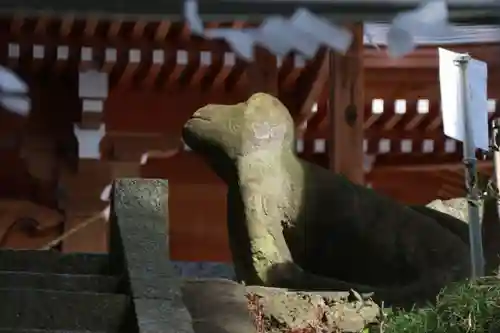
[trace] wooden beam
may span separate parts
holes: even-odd
[[[97,19],[89,19],[85,21],[84,36],[88,38],[89,37],[94,37],[95,35],[96,30],[99,23],[99,20]]]
[[[34,72],[41,71],[57,73],[58,72],[57,59],[57,49],[54,47],[45,47],[41,45],[34,45],[32,51],[32,69]]]
[[[111,47],[104,50],[104,54],[102,66],[100,70],[109,74],[111,74],[113,70],[116,66],[119,61],[119,58],[123,58],[123,53],[127,51],[111,48]]]
[[[263,48],[257,47],[255,49],[255,61],[249,65],[249,67],[246,72],[249,85],[249,94],[260,92],[264,92],[272,95],[278,97],[278,72],[276,60],[276,57]]]
[[[11,21],[8,33],[14,35],[19,35],[22,33],[22,29],[25,23],[25,17],[21,15],[17,14],[16,15],[15,14],[11,20]]]
[[[383,82],[387,84],[396,84],[402,81],[405,85],[411,84],[416,82],[426,84],[434,83],[439,77],[439,72],[437,68],[403,68],[381,67],[373,68],[365,67],[365,74],[364,78],[367,85],[375,84],[379,82]]]
[[[107,33],[107,37],[112,40],[116,38],[119,34],[122,26],[122,21],[118,20],[111,22]]]
[[[199,84],[202,90],[205,91],[209,90],[214,84],[215,79],[220,71],[223,69],[224,57],[224,53],[222,52],[216,51],[211,54],[212,59],[211,63],[208,67],[203,77],[201,77]],[[218,83],[219,87],[224,81]]]
[[[10,33],[8,29],[0,29],[0,39],[14,43],[22,43],[28,45],[32,45],[36,44],[48,47],[56,47],[60,45],[66,45],[71,48],[77,50],[83,46],[90,46],[94,48],[119,47],[126,49],[138,48],[147,49],[167,48],[172,50],[179,49],[191,49],[212,51],[216,43],[212,40],[193,46],[192,42],[186,42],[181,39],[169,38],[161,42],[145,38],[119,38],[111,41],[99,35],[97,30],[100,23],[97,19],[89,20],[85,20],[83,29],[72,29],[72,19],[69,18],[61,23],[61,27],[57,33],[53,34],[35,34],[34,29],[28,30],[20,29],[25,25],[21,19],[12,23],[12,29],[19,29],[19,34]],[[79,25],[74,22],[75,28]]]
[[[135,39],[139,39],[142,38],[145,29],[147,25],[147,21],[143,20],[138,20],[140,21],[135,22],[133,28],[132,27],[131,37]]]
[[[48,24],[49,26],[50,21],[50,17],[46,16],[41,16],[37,18],[37,19],[34,31],[35,34],[41,35],[45,34]]]
[[[60,74],[72,66],[70,65],[74,65],[75,58],[77,58],[74,54],[70,54],[70,50],[68,46],[64,45],[61,45],[57,47],[56,52],[56,60],[54,66],[54,70]]]
[[[175,58],[176,64],[173,70],[169,75],[168,79],[171,84],[178,84],[182,78],[186,76],[193,67],[194,66],[198,67],[199,62],[195,65],[191,62],[196,61],[196,54],[185,50],[177,50]]]
[[[385,48],[379,49],[368,47],[364,49],[365,64],[365,68],[411,68],[418,69],[433,68],[438,69],[438,52],[437,47],[428,46],[424,46],[418,48],[413,52],[404,57],[394,58],[389,56]],[[489,66],[500,66],[500,60],[498,56],[500,53],[500,43],[476,43],[478,44],[458,45],[449,45],[445,48],[460,53],[468,53],[475,58],[487,62]]]
[[[155,38],[154,36],[155,41],[160,43],[164,41],[166,38],[168,33],[169,33],[172,23],[173,22],[167,21],[161,21],[156,29],[155,34]]]
[[[179,51],[164,49],[164,62],[155,66],[152,66],[153,70],[149,72],[149,74],[143,83],[146,86],[153,86],[154,88],[161,89],[169,85],[169,77],[179,77],[186,65],[181,65],[176,62],[178,58],[177,54]],[[156,70],[159,68],[159,71]]]
[[[143,79],[140,83],[140,85],[146,87],[144,88],[150,89],[154,87],[159,77],[162,70],[167,62],[165,50],[161,49],[157,49],[152,51],[152,61],[148,71]]]
[[[282,63],[279,72],[279,85],[281,90],[288,90],[293,89],[293,87],[299,78],[303,70],[303,67],[297,68],[296,63],[300,62],[297,59],[295,54],[290,54],[282,59]]]
[[[458,171],[464,168],[462,161],[462,156],[460,152],[456,152],[454,153],[409,153],[405,154],[399,153],[378,155],[374,165],[374,169],[389,171],[399,170],[404,171],[418,170],[441,171]],[[488,170],[493,167],[492,161],[486,160],[478,160],[477,162],[479,170]]]
[[[236,65],[236,55],[232,52],[225,52],[222,56],[222,58],[220,68],[216,73],[213,83],[214,86],[219,86],[223,84],[228,78],[231,72],[233,67]]]
[[[269,16],[278,15],[291,15],[296,9],[300,5],[314,13],[319,13],[328,20],[338,21],[338,20],[386,22],[391,20],[397,13],[413,9],[419,4],[418,0],[393,1],[385,0],[315,1],[262,1],[247,0],[243,1],[221,1],[211,2],[199,1],[201,20],[244,20],[254,22],[259,22]],[[149,17],[154,18],[160,15],[182,20],[182,14],[180,10],[181,1],[161,1],[151,3],[111,1],[94,1],[81,3],[78,7],[80,15],[90,15],[97,13],[108,16],[117,15],[121,13],[130,13],[130,19],[136,19],[140,17]],[[451,21],[455,23],[482,24],[493,24],[497,18],[498,5],[496,1],[482,0],[476,0],[472,3],[461,1],[453,0],[448,2]],[[65,2],[50,0],[45,1],[35,0],[24,0],[21,8],[25,8],[28,13],[33,14],[40,11],[49,11],[60,14],[70,11],[75,7]],[[0,10],[5,13],[11,13],[19,10],[20,4],[15,1],[1,1]]]
[[[434,162],[429,159],[422,159],[423,162],[417,163],[416,158],[411,158],[411,154],[407,154],[406,159],[410,157],[407,164],[394,164],[392,165],[388,162],[380,162],[377,160],[371,172],[378,176],[386,174],[389,175],[395,172],[405,172],[426,171],[430,172],[447,171],[461,171],[464,167],[459,158],[455,158],[455,161],[441,162],[437,161],[434,157]],[[490,172],[493,168],[493,163],[490,161],[478,161],[477,163],[478,171],[485,172]]]
[[[460,197],[464,195],[465,189],[463,188],[458,188],[454,186],[447,184],[443,184],[438,191],[437,196],[437,198],[446,200],[452,198]]]
[[[75,20],[74,16],[70,15],[65,15],[61,20],[61,26],[60,24],[59,34],[63,37],[67,37],[71,32],[73,28],[74,20]]]
[[[133,82],[133,78],[137,73],[141,65],[145,62],[142,58],[142,53],[140,49],[132,49],[128,50],[127,61],[123,72],[119,79],[118,84],[122,84],[131,85]]]
[[[190,61],[199,66],[193,68],[190,78],[186,78],[190,81],[191,86],[196,87],[207,88],[207,76],[210,76],[212,71],[214,70],[214,62],[216,68],[221,64],[220,51],[219,54],[219,59],[215,59],[216,57],[216,51],[221,44],[219,41],[211,41],[206,39],[201,41],[197,40],[193,42],[192,41],[193,47],[198,50],[192,51],[196,53],[195,55],[191,57]],[[206,29],[216,29],[220,26],[221,22],[208,22],[205,26]],[[213,42],[214,46],[213,51],[199,50],[203,44],[211,43],[209,42]]]
[[[434,131],[439,130],[442,124],[442,117],[439,113],[439,115],[437,115],[431,120],[426,128],[426,131]]]
[[[298,118],[296,122],[297,127],[302,130],[301,132],[305,131],[307,127],[304,125],[311,119],[314,114],[312,109],[315,103],[317,103],[322,91],[323,87],[328,84],[329,74],[329,53],[326,49],[322,49],[316,56],[312,63],[307,68],[296,89],[296,94],[299,98],[298,107]],[[297,136],[301,136],[300,132]]]
[[[431,109],[434,110],[440,106],[438,105],[433,105],[435,106],[430,105],[430,102],[428,101],[429,105],[427,110],[423,109],[419,110],[418,105],[418,101],[416,106],[417,112],[417,114],[414,114],[410,120],[405,124],[404,129],[406,131],[411,131],[415,129],[420,125],[421,125],[424,120],[424,119],[428,118],[429,112]]]
[[[389,106],[387,111],[384,112],[390,111],[390,117],[385,123],[383,126],[384,130],[391,130],[397,126],[402,120],[406,114],[407,105],[405,100],[404,111],[404,112],[398,109],[398,105],[394,104],[397,102],[393,101],[392,100],[393,104]]]
[[[465,186],[465,178],[462,169],[454,169],[452,170],[445,170],[437,172],[436,175],[443,183],[463,190]]]
[[[194,61],[198,66],[194,67],[190,80],[191,85],[194,87],[200,86],[202,79],[207,75],[207,71],[213,60],[213,54],[208,51],[203,51],[199,52],[196,52],[197,54]]]
[[[380,69],[382,70],[365,69],[365,80],[366,92],[365,99],[368,101],[379,98],[386,99],[399,99],[414,100],[421,99],[436,100],[440,98],[439,78],[437,70],[433,70],[430,74],[427,69],[417,70],[407,70],[403,69]],[[489,98],[500,98],[500,91],[492,88],[500,85],[500,70],[492,69],[488,79],[488,86],[491,87],[488,91]]]
[[[436,126],[430,127],[440,115],[438,110],[431,110],[426,114],[419,114],[414,111],[405,114],[405,117],[398,126],[391,129],[386,128],[385,124],[391,117],[390,109],[388,110],[384,108],[384,112],[380,113],[373,113],[371,105],[364,105],[364,121],[363,126],[365,139],[382,139],[399,140],[403,139],[422,140],[428,139],[437,140],[444,140],[445,137],[438,123]],[[314,131],[309,131],[308,136],[312,138],[326,138],[330,135],[331,131],[328,124],[330,120],[326,119],[316,126]],[[413,117],[420,117],[420,123],[413,122]],[[411,125],[413,130],[406,130],[406,125]]]
[[[242,58],[237,57],[235,63],[226,79],[224,83],[225,89],[228,93],[234,89],[239,86],[245,73],[248,70],[249,64],[241,59]]]
[[[80,54],[79,65],[78,65],[81,70],[85,70],[94,69],[95,65],[94,58],[95,60],[94,51],[91,47],[88,47],[84,46],[86,47],[81,47],[81,49],[79,53]]]
[[[328,81],[321,89],[321,93],[317,103],[317,111],[307,124],[307,129],[303,136],[306,138],[314,138],[314,134],[320,132],[320,129],[328,127],[329,120],[328,113],[330,88]],[[306,147],[304,147],[304,152],[310,153]],[[328,69],[328,73],[330,72]]]
[[[363,24],[355,24],[350,27],[354,36],[352,44],[345,56],[330,52],[331,88],[329,111],[330,127],[328,152],[329,158],[329,167],[333,172],[343,174],[352,181],[359,184],[364,184],[364,173],[363,166],[364,162],[363,143],[364,96],[363,63]]]

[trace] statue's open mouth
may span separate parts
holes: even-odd
[[[193,117],[192,115],[188,122],[194,120],[199,120],[207,122],[208,122],[212,121],[207,117],[205,117],[197,115],[193,115]]]

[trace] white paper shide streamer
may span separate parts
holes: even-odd
[[[0,66],[0,105],[6,110],[24,117],[28,116],[31,108],[30,98],[28,96],[29,90],[27,84],[12,71],[4,67]]]
[[[291,52],[296,52],[306,59],[312,59],[321,45],[339,53],[344,54],[352,43],[353,35],[349,30],[331,23],[325,19],[321,18],[304,8],[299,8],[292,17],[286,18],[279,16],[268,17],[257,29],[204,29],[203,24],[198,12],[197,0],[185,0],[185,17],[193,34],[212,39],[225,39],[236,54],[247,61],[254,61],[254,46],[258,45],[267,49],[272,53],[281,57]],[[415,36],[440,36],[449,33],[451,27],[448,22],[448,8],[445,0],[425,0],[416,9],[398,14],[392,21],[386,38],[389,55],[393,57],[401,57],[413,51],[416,47]]]
[[[273,16],[266,19],[257,29],[203,29],[203,24],[198,12],[197,0],[185,0],[184,11],[185,17],[192,32],[197,35],[212,39],[225,39],[237,55],[248,61],[254,61],[254,46],[258,45],[267,49],[277,56],[283,56],[292,51],[299,53],[306,59],[312,59],[321,45],[325,46],[340,53],[345,53],[352,42],[352,33],[347,29],[334,25],[303,8],[297,10],[290,19],[279,16]]]
[[[430,36],[434,36],[443,35],[449,32],[450,28],[448,21],[448,9],[445,0],[430,0],[425,2],[415,10],[401,13],[396,16],[393,20],[387,36],[388,50],[390,56],[397,57],[401,57],[415,50],[416,44],[414,39],[415,35]]]

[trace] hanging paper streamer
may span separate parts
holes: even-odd
[[[0,103],[5,110],[25,117],[29,114],[31,107],[31,102],[28,96],[29,89],[26,83],[18,77],[15,73],[8,69],[0,66]]]
[[[192,34],[202,36],[204,35],[204,30],[203,23],[201,19],[198,14],[198,5],[197,0],[185,0],[184,5],[184,14],[187,22]]]
[[[255,41],[251,34],[246,31],[235,29],[210,29],[206,31],[206,37],[213,39],[225,39],[230,46],[233,51],[240,57],[246,60],[251,61],[253,60],[253,53]]]
[[[212,29],[204,30],[202,21],[199,15],[197,0],[185,0],[184,10],[186,19],[193,34],[214,39],[225,39],[236,54],[247,61],[254,61],[253,49],[256,44],[266,48],[272,53],[281,57],[292,51],[296,51],[307,59],[313,58],[321,44],[341,54],[346,53],[352,42],[353,36],[351,32],[343,27],[337,26],[303,8],[298,9],[290,19],[275,15],[265,20],[261,26],[255,29]],[[392,21],[386,37],[389,54],[394,57],[401,57],[413,51],[416,47],[415,36],[436,36],[450,34],[451,27],[448,22],[448,8],[445,0],[425,0],[418,8],[398,14]]]
[[[29,115],[31,108],[31,102],[29,97],[25,96],[11,96],[7,95],[0,97],[0,103],[4,109],[18,115],[25,117]]]
[[[331,24],[325,20],[318,17],[305,9],[298,9],[290,20],[292,25],[306,33],[307,33],[321,43],[340,53],[345,53],[348,49],[352,41],[353,36],[351,32],[345,28],[334,26],[336,25]]]
[[[254,29],[248,32],[249,33],[253,34],[253,38],[258,42],[258,44],[264,47],[274,54],[280,56],[284,56],[292,50],[292,45],[288,39],[283,37],[283,20],[278,17],[272,17],[267,19],[262,23],[258,29]]]
[[[388,48],[389,54],[394,57],[401,57],[415,50],[416,44],[414,39],[416,34],[427,35],[437,35],[449,33],[450,27],[448,20],[448,12],[447,3],[443,0],[431,0],[426,2],[414,10],[398,14],[393,20],[387,36]]]
[[[13,94],[28,94],[28,85],[24,82],[13,72],[11,70],[4,67],[0,67],[0,88],[2,93]]]
[[[111,197],[112,184],[108,184],[103,190],[101,193],[100,198],[101,201],[109,202]]]
[[[305,9],[300,9],[289,19],[277,16],[270,17],[257,29],[212,29],[204,30],[202,21],[199,15],[197,0],[185,0],[184,7],[185,18],[193,34],[213,39],[225,39],[236,54],[246,60],[254,61],[254,46],[257,44],[264,47],[277,56],[283,56],[294,50],[307,59],[313,58],[320,45],[324,45],[340,53],[345,53],[352,42],[352,33],[346,29],[334,25],[322,19]]]
[[[303,55],[305,59],[310,59],[314,57],[320,45],[320,43],[315,37],[295,26],[292,22],[281,17],[272,17],[265,20],[258,30],[258,40],[263,46],[267,47],[270,51],[279,56],[284,56],[291,51],[295,50]]]

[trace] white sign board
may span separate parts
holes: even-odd
[[[445,49],[439,48],[439,71],[441,102],[441,108],[444,130],[445,135],[452,138],[460,141],[464,141],[465,137],[464,125],[466,120],[470,124],[474,146],[480,149],[489,150],[488,123],[487,80],[487,63],[472,59],[470,60],[467,67],[467,85],[468,111],[467,120],[462,113],[462,108],[460,104],[460,68],[454,63],[460,54]]]

